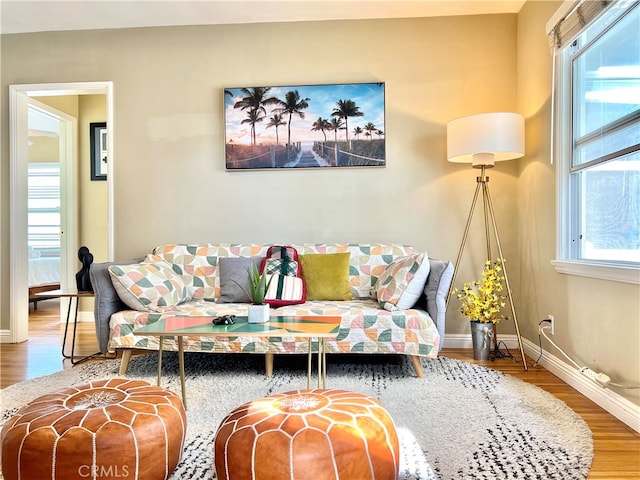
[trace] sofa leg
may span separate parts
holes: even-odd
[[[119,371],[119,375],[125,375],[132,355],[132,349],[124,349],[122,352],[122,356],[121,363]]]
[[[274,355],[273,353],[265,353],[265,366],[266,376],[268,377],[272,377],[273,373]]]
[[[421,357],[416,355],[412,355],[411,358],[416,374],[418,378],[424,378],[424,374],[421,361]]]

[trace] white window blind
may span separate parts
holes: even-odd
[[[547,23],[547,34],[549,38],[550,47],[552,51],[559,50],[568,44],[573,40],[595,19],[616,0],[571,0],[563,3],[561,7]]]
[[[27,234],[28,246],[37,251],[39,256],[47,256],[58,257],[60,250],[60,163],[50,162],[36,163],[31,161],[28,165],[28,230]]]

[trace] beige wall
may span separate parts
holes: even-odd
[[[518,111],[526,116],[526,157],[519,164],[518,193],[518,221],[521,274],[518,292],[519,315],[524,319],[523,335],[532,341],[537,341],[537,322],[552,313],[556,321],[554,341],[580,364],[607,373],[616,383],[640,384],[640,288],[636,285],[581,277],[557,273],[550,262],[555,258],[556,220],[556,166],[550,164],[550,129],[552,60],[544,30],[545,24],[558,7],[560,2],[528,1],[518,16]],[[613,389],[636,403],[640,405],[640,391]],[[562,354],[546,341],[543,347],[563,360]]]
[[[13,83],[107,80],[114,81],[115,123],[114,127],[115,255],[121,259],[141,255],[160,243],[222,241],[238,242],[373,241],[408,243],[443,258],[454,258],[475,184],[475,172],[464,166],[447,163],[445,156],[446,122],[456,116],[483,111],[516,109],[516,15],[451,18],[136,29],[129,30],[11,35],[2,37],[2,89]],[[224,87],[349,82],[386,81],[387,168],[229,173],[224,171],[222,94]],[[515,190],[516,164],[497,170],[493,176],[500,218],[513,218]],[[516,259],[516,224],[504,222],[508,258]],[[453,316],[448,331],[468,332],[467,323]],[[2,161],[3,206],[6,202],[7,160]],[[8,243],[3,244],[3,286],[7,274]],[[469,263],[483,256],[471,246]],[[2,158],[8,159],[8,149],[3,142]],[[2,115],[7,116],[7,103],[2,103]],[[3,223],[9,219],[3,207]]]
[[[93,255],[96,262],[108,261],[108,249],[107,226],[108,197],[107,181],[91,181],[90,138],[90,123],[106,121],[106,95],[79,95],[79,102],[79,154],[78,158],[79,166],[78,170],[79,176],[78,182],[79,190],[79,243],[88,247]],[[78,269],[82,266],[78,262]]]
[[[2,89],[13,83],[113,80],[114,86],[115,122],[114,128],[115,252],[119,260],[139,255],[164,242],[302,242],[306,241],[401,242],[428,250],[432,256],[455,259],[474,189],[477,171],[446,161],[446,122],[464,114],[494,111],[519,111],[527,116],[527,156],[522,160],[503,163],[490,172],[492,195],[519,312],[520,325],[526,338],[537,343],[537,322],[550,312],[556,315],[561,344],[595,366],[602,366],[630,381],[638,380],[637,307],[634,287],[557,275],[549,263],[554,254],[555,169],[547,163],[548,142],[550,61],[543,26],[558,5],[547,1],[525,5],[522,14],[415,19],[163,28],[14,35],[2,37]],[[224,171],[222,94],[225,87],[385,81],[386,87],[387,168],[379,169],[343,169],[229,173]],[[482,236],[476,233],[470,238],[458,282],[475,279],[485,256]],[[6,329],[8,236],[2,228],[2,326]],[[8,146],[2,142],[2,223],[7,225]],[[468,323],[450,308],[447,333],[468,333]],[[607,330],[606,340],[596,327],[602,325],[625,326]],[[512,334],[514,325],[505,321],[499,331]],[[7,103],[2,97],[2,120],[7,119]],[[6,138],[8,128],[3,120],[2,135]],[[635,332],[634,325],[628,313],[636,313]],[[636,367],[627,367],[634,354]]]

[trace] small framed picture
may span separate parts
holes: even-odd
[[[106,122],[98,122],[96,123],[90,123],[90,149],[91,153],[90,157],[91,165],[91,181],[97,181],[106,180],[107,178],[108,153],[107,130]]]

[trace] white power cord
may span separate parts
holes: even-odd
[[[539,333],[540,356],[536,362],[536,365],[542,356],[542,347],[541,336],[542,336],[567,358],[577,369],[581,374],[590,379],[604,388],[611,386],[627,389],[636,389],[640,388],[640,385],[625,385],[612,382],[609,376],[604,373],[595,371],[585,366],[581,366],[565,353],[563,349],[556,344],[547,334],[547,332],[551,327],[551,322],[549,319],[545,319],[541,321],[540,320],[538,329]]]

